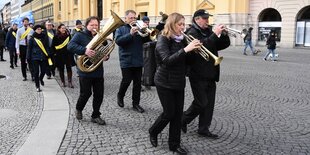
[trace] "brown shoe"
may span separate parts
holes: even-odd
[[[76,110],[75,113],[75,115],[78,120],[82,120],[83,117],[82,112],[83,111]]]

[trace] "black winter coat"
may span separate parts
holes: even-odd
[[[28,44],[27,53],[27,57],[26,55],[27,60],[38,60],[43,61],[47,60],[47,57],[49,57],[51,55],[50,48],[48,48],[48,39],[46,35],[44,33],[38,34],[35,31],[34,33],[30,38]],[[39,39],[42,43],[47,53],[47,55],[42,50],[34,39],[34,38]]]
[[[177,90],[181,90],[185,88],[185,84],[186,64],[186,55],[187,55],[184,50],[186,43],[185,39],[179,43],[167,38],[167,37],[160,35],[157,42],[156,47],[155,55],[158,66],[155,74],[154,81],[156,86],[160,86],[165,88]]]
[[[193,80],[206,80],[219,81],[220,71],[220,65],[214,66],[214,60],[211,56],[209,59],[211,60],[207,61],[202,57],[201,57],[199,53],[193,52],[191,52],[189,59],[190,69],[189,73],[189,77]],[[226,48],[230,46],[230,41],[229,36],[225,35],[221,35],[220,38],[214,33],[212,31],[212,27],[206,28],[208,29],[202,30],[195,22],[187,32],[188,35],[191,35],[202,42],[204,47],[205,47],[211,52],[215,55],[218,56],[218,51]]]
[[[267,43],[267,49],[276,49],[276,39],[274,35],[269,35],[267,39],[266,45]]]

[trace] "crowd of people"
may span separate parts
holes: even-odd
[[[218,57],[218,52],[230,46],[230,37],[224,34],[225,26],[221,24],[213,27],[209,25],[209,19],[212,15],[200,8],[193,15],[191,26],[186,29],[184,16],[178,13],[167,14],[161,13],[162,18],[156,27],[158,34],[156,40],[150,39],[148,32],[133,24],[137,19],[135,10],[126,10],[125,15],[125,24],[117,28],[114,33],[114,39],[119,48],[118,52],[121,71],[121,79],[117,96],[117,105],[121,108],[125,107],[124,98],[129,85],[133,82],[132,93],[132,106],[134,111],[142,113],[146,110],[140,105],[141,87],[141,80],[143,72],[143,44],[154,41],[156,42],[155,52],[156,70],[154,78],[156,89],[163,111],[148,130],[151,146],[158,147],[158,136],[169,123],[169,137],[168,144],[170,150],[179,154],[187,154],[187,150],[181,147],[181,131],[187,133],[187,125],[197,117],[199,117],[198,128],[198,134],[202,136],[215,139],[220,137],[209,130],[212,121],[216,94],[216,84],[220,78],[220,65],[214,65],[214,59],[207,61],[199,54],[202,45]],[[92,16],[85,20],[85,28],[80,20],[76,20],[76,27],[70,32],[64,24],[59,24],[56,30],[50,20],[43,24],[31,25],[28,18],[22,19],[23,27],[17,28],[17,24],[13,24],[7,33],[0,28],[0,61],[4,61],[3,54],[4,48],[8,49],[10,56],[10,69],[18,67],[18,57],[20,62],[23,81],[27,81],[27,70],[30,71],[31,79],[35,82],[36,91],[40,92],[44,82],[44,75],[49,79],[54,75],[57,68],[62,87],[74,88],[72,81],[72,68],[75,64],[74,55],[85,55],[92,58],[97,52],[87,46],[100,29],[100,21],[98,17]],[[103,102],[104,86],[104,69],[102,63],[94,71],[84,72],[77,67],[80,93],[75,109],[75,115],[78,120],[83,120],[83,110],[90,97],[93,96],[91,121],[100,125],[106,125],[105,120],[101,118],[100,108]],[[184,93],[186,74],[189,78],[190,84],[194,98],[189,108],[184,111]],[[265,61],[270,52],[274,58],[275,41],[273,31],[267,41],[269,51],[264,58]],[[246,47],[250,47],[253,55],[255,54],[252,46],[251,37],[252,28],[250,28],[245,38],[245,44],[244,55],[246,55]],[[144,28],[148,28],[150,20],[146,15],[142,19]],[[108,61],[110,56],[105,54],[102,61]],[[193,36],[193,40],[187,40],[185,34]],[[65,69],[67,73],[67,85],[65,78]]]

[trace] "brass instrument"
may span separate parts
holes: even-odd
[[[79,69],[83,72],[91,72],[98,68],[101,63],[103,62],[103,58],[108,55],[113,51],[116,42],[111,39],[109,39],[106,37],[119,27],[125,24],[121,18],[114,12],[111,9],[111,16],[106,23],[102,29],[101,32],[97,32],[97,33],[94,38],[90,41],[86,47],[87,48],[94,50],[96,52],[95,56],[91,57],[86,56],[88,55],[82,55],[77,57],[77,59],[76,63]]]
[[[239,34],[240,35],[242,39],[246,36],[247,32],[247,31],[248,30],[244,29],[241,31],[228,27],[225,27],[224,35],[226,31],[227,34],[228,32],[228,36],[229,35],[236,38],[238,36],[235,34]]]
[[[134,21],[129,24],[132,27],[137,27],[138,29],[138,33],[141,37],[145,37],[149,35],[149,36],[152,41],[156,41],[158,32],[156,29],[152,29],[145,27],[143,27],[143,21],[141,20],[136,20],[138,21]]]
[[[223,59],[223,57],[218,57],[211,52],[205,47],[204,46],[200,46],[198,49],[198,53],[207,61],[209,61],[209,58],[210,56],[214,59],[215,63],[214,61],[214,66],[216,66],[221,63],[221,62]],[[188,42],[192,42],[195,38],[193,36],[189,35],[187,35],[183,32],[181,33],[184,35]]]

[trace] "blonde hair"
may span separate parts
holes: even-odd
[[[162,33],[162,35],[168,37],[166,38],[171,38],[172,36],[172,35],[176,34],[176,25],[181,19],[185,19],[186,18],[182,15],[178,13],[173,13],[169,15],[163,30]]]

